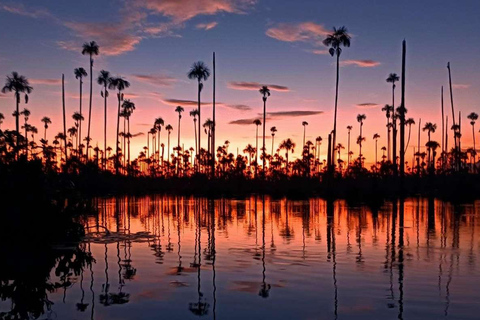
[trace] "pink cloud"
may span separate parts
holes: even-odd
[[[162,99],[162,102],[168,105],[172,106],[176,106],[180,105],[183,106],[196,107],[198,106],[198,102],[193,100],[173,99]],[[253,109],[250,106],[241,104],[229,104],[221,102],[216,102],[216,106],[221,107],[232,109],[240,111],[249,111]],[[212,106],[212,102],[201,102],[202,107],[203,106],[208,106],[208,107]]]
[[[255,4],[255,0],[197,0],[193,1],[189,0],[135,0],[135,5],[165,16],[170,17],[175,23],[182,23],[199,15],[214,15],[221,12],[234,13],[238,14],[243,13],[250,7]]]
[[[228,87],[232,89],[239,90],[258,90],[264,85],[268,86],[271,91],[287,92],[291,90],[288,87],[279,85],[271,84],[261,84],[257,82],[239,82],[233,81],[228,83]]]
[[[454,84],[451,86],[455,89],[466,89],[470,88],[470,85],[468,84]]]
[[[270,37],[281,41],[290,42],[307,42],[311,43],[315,45],[321,45],[321,43],[325,37],[330,31],[326,29],[323,25],[317,24],[313,22],[304,22],[302,23],[296,24],[280,23],[275,26],[270,28],[266,31],[266,35]]]
[[[370,102],[366,103],[361,103],[356,105],[357,108],[362,109],[372,109],[378,107],[379,105],[375,103],[371,103]]]
[[[133,78],[139,81],[143,82],[162,87],[171,87],[176,81],[177,83],[177,79],[169,76],[163,75],[152,75],[134,74]]]
[[[134,50],[136,45],[140,43],[141,37],[130,33],[127,25],[111,23],[89,23],[67,22],[63,24],[73,31],[77,41],[60,41],[56,43],[62,48],[71,51],[81,51],[82,42],[91,41],[92,38],[99,44],[101,54],[109,56],[116,56]]]
[[[306,51],[317,55],[324,55],[329,54],[329,51],[328,50],[314,49],[312,50],[308,50]]]
[[[30,84],[45,85],[60,85],[61,83],[61,79],[31,79],[29,80]]]
[[[341,64],[343,66],[348,66],[353,65],[364,68],[373,67],[379,66],[381,63],[377,61],[371,60],[344,60],[346,61],[342,61]]]
[[[217,26],[219,24],[216,22],[211,22],[209,23],[201,23],[196,25],[196,27],[197,29],[210,30]]]
[[[44,9],[26,8],[23,4],[17,3],[12,3],[8,4],[1,4],[0,6],[0,10],[6,11],[10,13],[21,15],[33,18],[39,18],[52,17],[51,13],[48,10]]]

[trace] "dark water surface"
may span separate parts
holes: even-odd
[[[85,241],[75,248],[61,247],[46,252],[44,256],[53,257],[52,262],[29,266],[32,277],[24,282],[36,288],[22,292],[5,292],[8,283],[4,282],[0,312],[10,312],[14,309],[26,308],[33,319],[194,319],[200,316],[207,319],[480,319],[480,204],[454,205],[431,199],[408,199],[403,203],[389,203],[375,210],[365,206],[351,207],[341,200],[331,205],[320,199],[305,201],[277,200],[253,196],[245,200],[212,200],[192,198],[151,196],[139,198],[129,197],[94,200],[95,211],[82,219],[88,233]],[[11,319],[2,313],[0,319]]]

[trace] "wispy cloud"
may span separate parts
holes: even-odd
[[[306,42],[310,43],[314,45],[321,45],[324,38],[330,32],[323,25],[317,24],[313,22],[304,22],[296,24],[284,23],[280,23],[266,30],[266,35],[275,39],[286,42]]]
[[[381,63],[377,61],[371,60],[345,60],[340,63],[343,66],[348,66],[352,65],[364,68],[373,67],[379,66]]]
[[[0,4],[0,10],[9,12],[11,13],[29,17],[34,18],[51,18],[52,16],[50,12],[48,10],[44,9],[33,8],[29,7],[29,8],[25,7],[23,4],[19,3],[8,3],[3,4]]]
[[[179,105],[184,106],[189,106],[194,107],[198,106],[198,102],[193,100],[175,99],[162,99],[162,102],[168,105],[175,106]],[[232,109],[239,111],[249,111],[253,109],[250,106],[241,104],[229,104],[221,102],[216,102],[216,106],[221,107]],[[211,106],[214,104],[211,102],[201,102],[202,107],[203,106]]]
[[[322,114],[324,111],[308,111],[303,110],[299,111],[287,111],[271,112],[267,112],[267,120],[272,120],[289,118],[294,117],[304,117]],[[253,125],[253,121],[257,119],[262,119],[260,118],[264,115],[259,113],[257,118],[246,118],[234,120],[229,122],[229,124],[240,125]]]
[[[216,22],[210,22],[208,23],[201,23],[196,25],[196,27],[197,29],[210,30],[216,27],[219,24]]]
[[[173,22],[182,23],[199,15],[214,15],[222,12],[239,14],[244,13],[255,4],[256,0],[197,0],[193,1],[189,0],[134,0],[133,2],[135,6],[148,10],[154,13],[162,15],[171,18]]]
[[[470,88],[471,85],[469,84],[454,84],[451,86],[455,89],[466,89]]]
[[[177,79],[173,77],[159,74],[157,75],[134,74],[133,77],[135,79],[142,82],[151,84],[156,86],[165,87],[170,87],[174,85],[177,81]]]
[[[45,85],[60,85],[61,83],[61,79],[29,79],[30,84]]]
[[[375,103],[359,103],[361,104],[357,104],[356,107],[360,109],[371,109],[375,108],[379,106],[379,104]]]
[[[323,113],[323,111],[281,111],[277,112],[267,112],[267,116],[268,116],[273,119],[277,119],[289,117],[302,117],[309,116],[318,115]]]
[[[312,49],[310,50],[304,50],[307,52],[312,53],[316,55],[325,55],[329,54],[329,51],[325,49]]]
[[[136,35],[129,29],[129,25],[125,23],[112,23],[108,22],[104,23],[93,23],[71,22],[67,22],[63,25],[71,30],[75,39],[77,40],[61,41],[56,42],[61,48],[72,51],[79,51],[83,42],[88,40],[93,39],[99,44],[101,53],[108,56],[116,56],[128,52],[133,51],[143,38],[137,35]]]
[[[228,83],[228,88],[234,89],[237,90],[258,90],[264,85],[268,86],[271,91],[287,92],[291,90],[288,87],[280,85],[270,84],[263,84],[256,82],[240,82],[232,81]]]

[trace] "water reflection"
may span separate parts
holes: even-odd
[[[48,318],[71,319],[148,319],[162,316],[173,320],[200,317],[217,319],[269,318],[372,319],[451,318],[474,319],[480,310],[479,299],[480,272],[477,266],[477,257],[480,246],[476,235],[480,232],[476,217],[479,213],[479,204],[455,205],[432,199],[410,199],[388,203],[381,207],[349,206],[345,201],[327,202],[318,198],[306,201],[276,200],[262,196],[253,196],[245,200],[218,200],[178,197],[149,196],[140,198],[128,197],[94,200],[95,213],[84,217],[82,221],[87,233],[83,243],[70,247],[25,247],[12,249],[4,244],[0,246],[2,257],[8,258],[0,265],[0,319]]]

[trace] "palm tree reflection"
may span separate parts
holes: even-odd
[[[262,274],[262,282],[259,294],[262,298],[268,298],[271,287],[271,285],[267,283],[266,282],[266,273],[265,252],[265,197],[263,194],[262,199],[262,265],[263,269]]]

